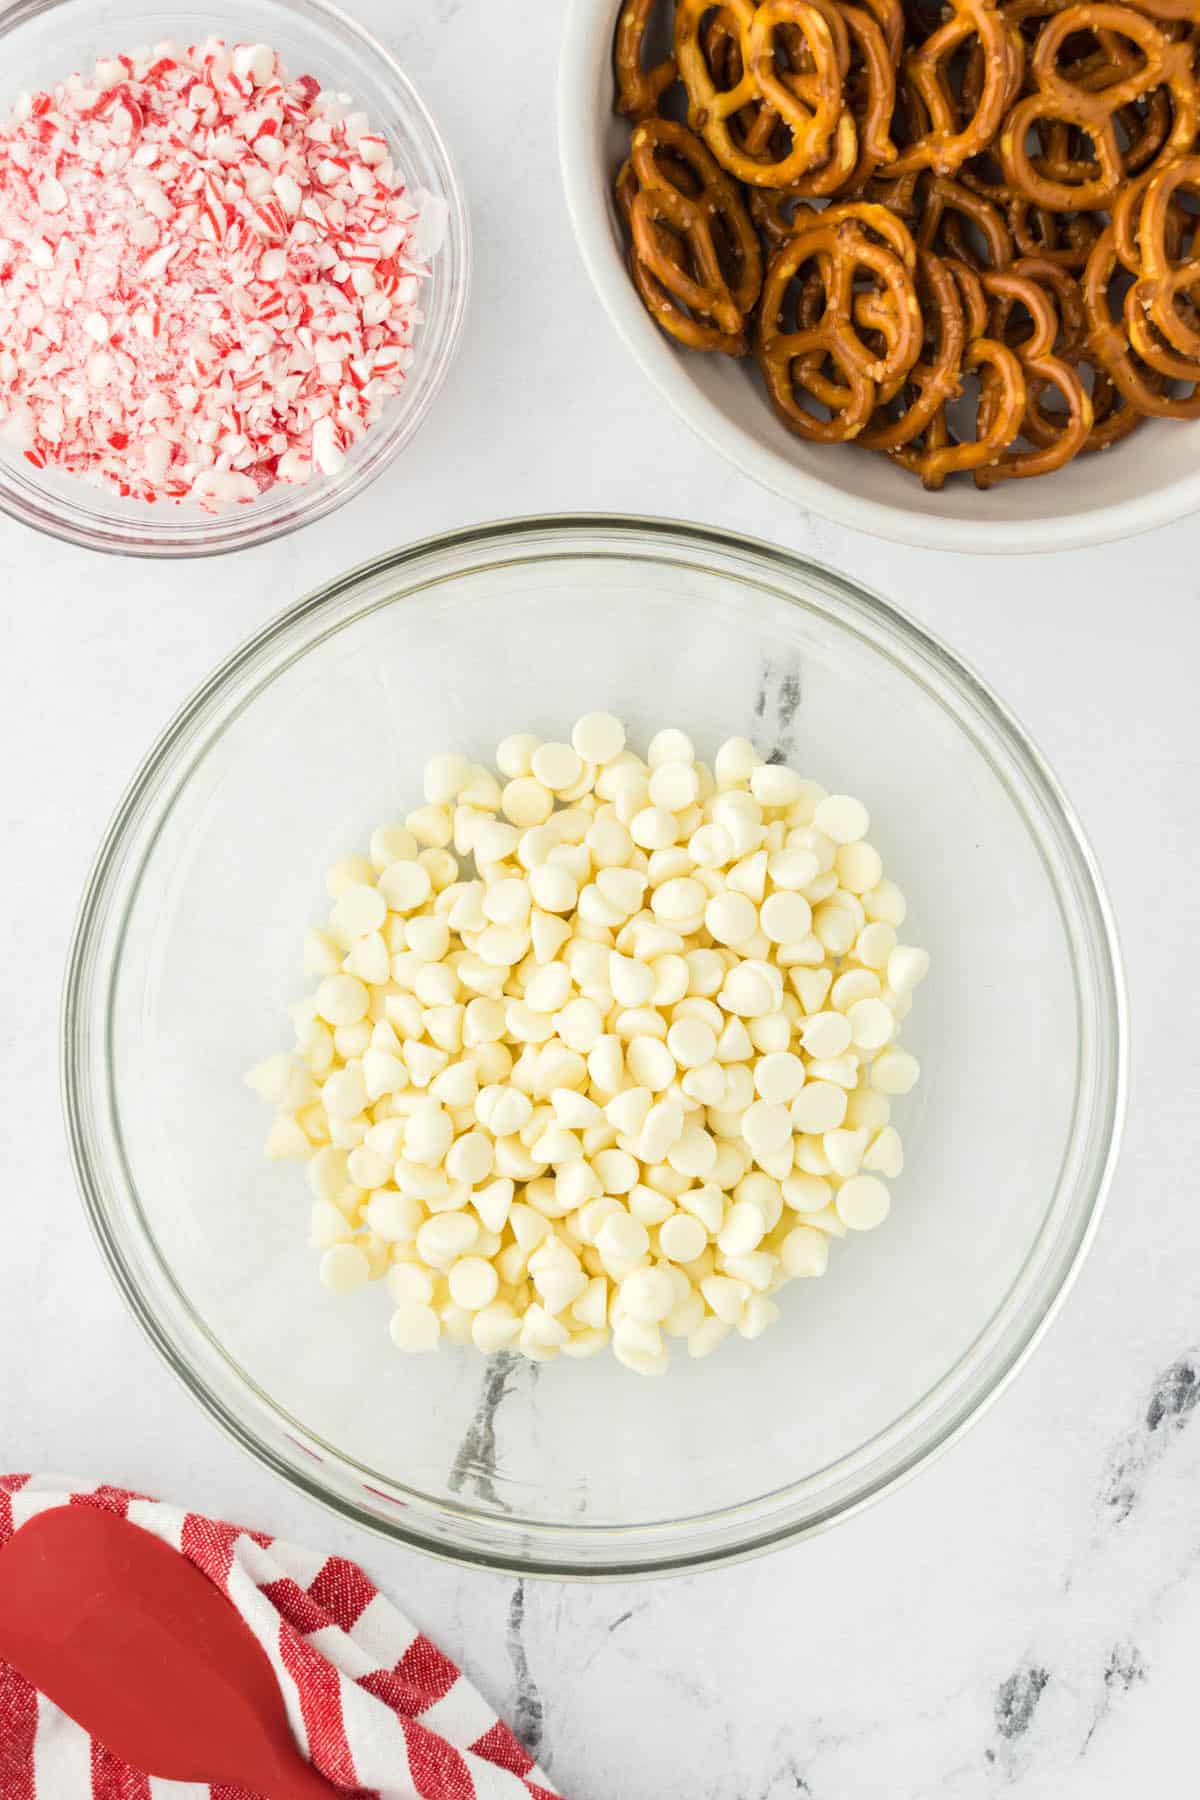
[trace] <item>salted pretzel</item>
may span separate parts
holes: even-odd
[[[994,138],[1006,110],[1019,91],[1025,64],[1019,38],[993,0],[951,0],[952,16],[904,58],[904,78],[918,98],[930,124],[916,140],[901,151],[891,169],[895,175],[928,168],[941,175],[953,175],[967,159],[983,150]],[[979,41],[984,75],[974,105],[966,117],[950,85],[949,64],[973,39]]]
[[[647,71],[643,64],[643,46],[646,33],[657,0],[624,0],[619,16],[614,45],[614,65],[616,84],[616,112],[637,119],[657,111],[662,96],[676,78],[675,60],[669,56]]]
[[[1192,307],[1190,319],[1181,304],[1200,291],[1200,259],[1196,255],[1196,238],[1189,230],[1186,255],[1181,258],[1179,194],[1200,195],[1200,157],[1181,158],[1153,175],[1145,187],[1136,231],[1141,270],[1126,300],[1127,318],[1131,309],[1155,328],[1182,358],[1200,362],[1200,330]],[[1155,360],[1130,326],[1130,341],[1145,360],[1165,374],[1184,381],[1192,377],[1180,368],[1167,368]],[[1194,215],[1185,215],[1188,227],[1200,225]]]
[[[1086,319],[1080,286],[1070,273],[1047,259],[1035,256],[1015,260],[1003,270],[983,272],[980,283],[989,301],[987,332],[1020,352],[1032,344],[1043,318],[1042,303],[1047,302],[1056,316],[1054,332],[1042,354],[1054,353],[1075,364],[1081,357],[1086,346]],[[1033,305],[1029,305],[1029,289],[1041,290],[1034,296]]]
[[[1158,171],[1152,168],[1139,175],[1125,185],[1113,204],[1111,214],[1115,248],[1119,261],[1132,275],[1142,274],[1142,254],[1139,239],[1142,208],[1148,186]],[[1162,247],[1171,260],[1178,260],[1187,235],[1193,228],[1190,216],[1172,194],[1162,221]]]
[[[960,440],[950,428],[944,407],[933,419],[920,448],[905,444],[893,452],[895,459],[920,477],[925,488],[938,491],[948,476],[956,472],[975,471],[996,465],[1019,433],[1028,396],[1021,362],[1013,350],[988,338],[977,338],[965,348],[962,372],[980,376],[981,391],[976,420],[976,436]]]
[[[890,402],[906,381],[921,311],[909,301],[897,317],[895,293],[886,287],[854,288],[850,316],[869,357],[869,370],[878,385],[877,404]],[[792,237],[851,221],[873,242],[893,251],[912,277],[916,275],[918,251],[905,223],[877,204],[855,201],[835,202],[820,212],[809,207],[792,222]],[[818,252],[802,281],[796,307],[797,321],[806,328],[818,324],[828,305],[825,260]],[[822,352],[816,350],[796,356],[792,373],[804,372],[800,384],[825,404],[836,405],[823,391]]]
[[[1081,0],[1046,21],[1031,56],[1029,74],[1036,90],[1013,106],[1000,135],[998,151],[1007,182],[1034,203],[1056,211],[1098,210],[1110,206],[1127,172],[1117,131],[1117,116],[1123,108],[1162,86],[1168,90],[1173,110],[1172,125],[1154,161],[1189,150],[1197,131],[1197,94],[1191,70],[1192,45],[1169,39],[1153,21],[1114,0]],[[1060,52],[1076,33],[1106,29],[1132,42],[1143,55],[1140,68],[1097,87],[1085,85],[1059,67]],[[1026,141],[1031,127],[1044,122],[1058,123],[1083,133],[1092,145],[1094,157],[1080,166],[1079,179],[1063,179],[1037,168]]]
[[[777,246],[789,236],[791,211],[796,201],[862,191],[878,168],[892,163],[897,153],[889,132],[895,104],[895,69],[904,19],[897,0],[871,0],[864,6],[818,0],[827,19],[845,32],[847,70],[842,80],[847,102],[838,120],[830,156],[795,183],[784,187],[754,187],[749,194],[752,215],[764,237]],[[741,67],[735,50],[726,52],[725,67]],[[753,147],[749,130],[741,147]],[[835,31],[840,60],[842,42]]]
[[[1084,455],[1108,449],[1128,436],[1145,422],[1145,416],[1129,405],[1102,369],[1093,372],[1090,396],[1094,423],[1077,454]],[[1051,445],[1057,441],[1062,425],[1062,412],[1044,410],[1042,403],[1043,390],[1037,383],[1027,383],[1030,389],[1020,435],[1038,447]]]
[[[1200,379],[1200,362],[1180,352],[1166,339],[1157,326],[1142,310],[1135,286],[1125,296],[1123,307],[1124,322],[1130,347],[1147,367],[1169,382],[1195,382]]]
[[[926,178],[921,191],[921,209],[916,227],[916,239],[924,248],[940,248],[972,267],[1000,267],[1012,260],[1014,250],[1012,236],[999,209],[977,193],[957,182],[939,176]]]
[[[911,443],[928,430],[932,422],[961,392],[961,363],[966,341],[964,314],[955,280],[943,262],[930,251],[918,252],[920,293],[922,298],[926,335],[922,356],[909,371],[902,389],[879,409],[858,439],[865,447],[891,453]]]
[[[851,65],[844,82],[846,112],[856,127],[857,159],[838,188],[827,184],[819,191],[829,193],[858,193],[864,188],[877,168],[889,166],[898,152],[890,134],[896,101],[896,78],[904,48],[905,17],[901,0],[863,0],[862,4],[848,4],[846,0],[835,0],[836,9],[844,20],[851,42]]]
[[[795,261],[795,285],[784,289],[785,302],[791,305],[798,332],[815,332],[808,345],[792,344],[792,373],[796,383],[821,404],[840,410],[839,383],[825,374],[826,344],[832,322],[839,327],[849,314],[851,328],[841,328],[840,335],[845,364],[863,370],[879,387],[879,399],[890,398],[900,387],[919,345],[920,315],[902,272],[887,262],[894,255],[911,275],[917,253],[909,238],[897,245],[894,220],[883,238],[873,231],[869,208],[848,207],[832,209],[843,214],[842,220],[815,215],[812,226],[792,241],[804,239],[803,252]],[[831,233],[839,237],[850,261],[865,237],[867,250],[844,288],[827,252]],[[870,285],[882,273],[882,285]]]
[[[1200,366],[1191,393],[1183,397],[1172,394],[1157,375],[1132,349],[1124,324],[1123,310],[1114,318],[1111,290],[1113,278],[1119,267],[1113,229],[1110,224],[1101,235],[1089,259],[1082,284],[1090,356],[1103,368],[1131,407],[1148,416],[1188,419],[1200,417]]]
[[[866,7],[875,19],[883,34],[893,68],[899,68],[903,53],[906,27],[902,0],[865,0]]]
[[[988,335],[989,306],[977,270],[969,264],[952,255],[944,255],[942,259],[956,286],[965,318],[968,342]]]
[[[1106,450],[1124,439],[1145,423],[1146,416],[1129,403],[1103,369],[1095,369],[1091,393],[1094,417],[1094,425],[1081,454]],[[1037,434],[1038,418],[1035,412],[1029,411],[1026,418],[1025,432],[1034,443],[1040,441]]]
[[[1057,390],[1067,405],[1056,432],[1045,432],[1046,440],[1032,450],[1005,450],[998,460],[975,470],[976,486],[987,487],[1002,479],[1035,477],[1063,466],[1081,451],[1093,426],[1092,400],[1071,363],[1054,353],[1063,331],[1061,318],[1046,286],[1037,277],[1046,271],[1032,273],[1014,268],[984,271],[979,280],[993,306],[989,329],[994,338],[1004,341],[1015,308],[1020,306],[1030,321],[1030,329],[1013,348],[1020,361],[1026,382],[1026,402],[1021,421],[1024,428],[1031,399],[1038,399],[1048,386]],[[981,387],[979,418],[982,436],[987,436],[994,409],[1002,406],[1005,396],[992,371]],[[1073,319],[1067,333],[1082,331],[1082,302],[1077,324]],[[1047,426],[1051,418],[1042,410],[1040,417]]]
[[[787,189],[751,188],[750,197],[758,195],[769,201],[778,193],[790,198],[823,196],[837,192],[850,183],[861,160],[858,131],[853,113],[844,105],[838,116],[828,155]],[[763,101],[750,103],[731,116],[728,130],[738,153],[761,162],[786,156],[788,132],[778,112]],[[722,5],[706,16],[700,37],[710,72],[722,91],[736,90],[744,77],[741,43],[734,18]],[[833,0],[811,0],[830,27],[837,59],[839,80],[845,93],[849,77],[851,54],[849,18]],[[806,79],[810,74],[811,57],[803,39],[795,29],[784,26],[778,38],[786,47],[790,68],[781,72],[802,99],[806,96]],[[884,97],[885,104],[894,91],[893,86]]]
[[[807,0],[723,0],[722,9],[737,33],[741,76],[733,88],[719,89],[709,66],[700,32],[706,15],[712,11],[711,0],[677,0],[675,20],[675,59],[688,96],[688,121],[724,169],[750,186],[786,187],[828,158],[843,108],[842,79],[836,40],[823,11]],[[738,146],[730,123],[744,108],[761,104],[772,110],[791,141],[780,157],[756,157]],[[800,34],[813,68],[806,75],[781,73],[776,66],[776,35],[787,28]]]
[[[859,220],[849,217],[832,224],[817,223],[797,233],[770,259],[759,314],[757,357],[774,407],[787,428],[814,441],[844,441],[860,434],[875,409],[881,385],[902,381],[917,360],[922,342],[921,316],[911,272],[893,248],[869,236]],[[882,330],[884,343],[875,347],[863,339],[852,315],[856,283],[864,278],[874,283],[890,304],[874,321],[873,330]],[[811,317],[813,284],[808,284],[809,307],[796,311],[796,328],[788,331],[789,293],[808,263],[814,263],[820,275],[819,316]],[[830,419],[822,419],[803,403],[804,394],[830,409]],[[828,364],[836,372],[833,380],[824,372]]]
[[[718,88],[725,93],[736,89],[742,84],[745,72],[741,54],[741,42],[736,19],[722,5],[704,17],[700,39],[708,69]],[[771,155],[772,140],[777,140],[781,130],[779,114],[760,99],[749,101],[730,116],[729,129],[738,152],[758,160],[765,160]],[[839,46],[835,36],[835,49],[845,49],[845,60],[839,54],[839,76],[843,75],[848,59],[848,39]]]
[[[869,372],[879,385],[879,402],[890,400],[905,380],[922,315],[909,296],[898,312],[895,289],[854,283],[849,314],[867,350]],[[793,239],[851,222],[869,241],[893,252],[911,276],[916,276],[918,253],[905,223],[875,203],[843,200],[820,210],[805,207],[803,215],[792,222]],[[827,258],[818,250],[802,280],[796,308],[798,322],[807,327],[817,324],[828,306]],[[818,351],[804,359],[808,368],[819,370],[821,359]],[[818,373],[812,390],[817,393],[821,385]]]
[[[647,312],[661,328],[686,348],[704,352],[722,352],[734,357],[745,356],[748,346],[745,331],[725,332],[705,314],[692,315],[676,297],[681,281],[689,278],[686,248],[664,230],[659,234],[657,247],[661,257],[673,265],[669,287],[658,280],[634,249],[630,251],[629,266],[635,287]],[[618,173],[615,188],[617,202],[632,236],[633,204],[639,190],[627,161]]]
[[[629,159],[618,176],[617,195],[628,221],[633,242],[634,273],[645,304],[665,330],[688,347],[744,355],[748,350],[747,322],[762,285],[762,260],[758,242],[739,192],[698,139],[675,121],[646,117],[634,129]]]

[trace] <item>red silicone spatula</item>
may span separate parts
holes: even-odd
[[[291,1736],[279,1688],[267,1657],[232,1605],[198,1568],[161,1540],[118,1516],[85,1506],[67,1506],[36,1514],[0,1551],[0,1655],[111,1751],[147,1774],[184,1781],[227,1782],[278,1800],[328,1800],[336,1791],[302,1759]]]

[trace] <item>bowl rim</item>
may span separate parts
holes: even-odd
[[[102,838],[80,904],[66,964],[60,1019],[60,1078],[68,1147],[86,1215],[117,1288],[166,1364],[229,1437],[309,1498],[357,1526],[452,1562],[513,1574],[569,1579],[624,1579],[695,1570],[755,1556],[852,1516],[926,1467],[988,1409],[1028,1359],[1070,1290],[1097,1230],[1118,1153],[1127,1090],[1128,1030],[1124,980],[1115,924],[1095,858],[1066,797],[1029,736],[975,672],[935,636],[891,603],[810,559],[737,533],[678,521],[592,513],[501,520],[442,533],[374,558],[304,596],[236,648],[178,709],[135,772]],[[122,857],[131,833],[152,818],[151,844],[197,761],[176,761],[235,681],[274,646],[281,658],[236,701],[235,716],[313,639],[322,615],[380,576],[409,575],[447,555],[468,554],[458,574],[497,560],[529,560],[522,552],[568,558],[575,533],[603,539],[608,556],[724,555],[784,580],[813,582],[839,625],[856,629],[855,614],[879,631],[876,647],[887,655],[887,636],[946,678],[954,697],[995,730],[1054,832],[1061,868],[1038,846],[1063,920],[1076,990],[1084,973],[1097,987],[1099,1076],[1092,1070],[1091,1114],[1080,1123],[1087,1063],[1081,1058],[1068,1143],[1046,1215],[1009,1293],[959,1359],[895,1421],[836,1463],[844,1491],[801,1517],[771,1510],[828,1472],[824,1469],[766,1495],[676,1521],[586,1527],[528,1520],[503,1521],[462,1501],[437,1499],[384,1477],[405,1501],[370,1484],[381,1476],[328,1444],[261,1392],[191,1308],[147,1231],[150,1250],[188,1317],[170,1316],[152,1303],[105,1190],[123,1186],[140,1212],[132,1179],[94,1157],[89,1124],[95,1103],[89,1053],[98,1018],[105,1046],[121,945],[103,961],[104,928],[136,892],[145,855],[136,863],[132,888]],[[331,1460],[398,1510],[384,1518],[318,1478],[313,1464]],[[214,1389],[197,1359],[205,1338],[233,1378],[232,1399]],[[1066,1249],[1049,1248],[1054,1267],[1042,1294],[1029,1273],[1041,1245],[1059,1233]],[[371,605],[399,605],[425,584],[398,579],[398,592]],[[254,1430],[263,1414],[299,1456]],[[986,1350],[993,1362],[977,1392],[962,1391],[984,1366]],[[1075,900],[1081,922],[1072,929],[1064,912],[1064,894]],[[712,1540],[712,1529],[733,1523],[732,1541]],[[622,1546],[600,1563],[591,1560],[599,1546]],[[774,595],[802,603],[778,585]],[[181,1349],[180,1324],[192,1335]]]
[[[323,30],[351,44],[377,66],[437,170],[438,185],[448,210],[445,242],[434,258],[446,260],[447,276],[438,291],[446,295],[436,341],[428,345],[435,364],[415,403],[405,412],[395,441],[373,460],[358,462],[346,483],[311,482],[290,491],[293,504],[269,519],[256,514],[253,506],[200,517],[165,509],[162,519],[130,521],[127,528],[115,514],[108,521],[52,492],[32,489],[27,496],[13,488],[14,473],[0,470],[0,513],[47,536],[92,551],[147,560],[196,559],[224,555],[274,542],[326,517],[366,491],[391,468],[424,423],[460,348],[473,278],[473,248],[470,215],[456,164],[432,113],[411,78],[382,40],[333,0],[269,0],[311,29]],[[0,48],[27,24],[57,12],[82,8],[85,0],[9,0],[0,6]],[[364,446],[387,419],[387,410],[362,440]]]
[[[1063,518],[984,521],[945,517],[921,508],[915,492],[912,508],[858,496],[803,468],[765,444],[721,410],[688,375],[685,358],[649,317],[630,282],[625,257],[615,245],[605,189],[596,184],[592,154],[593,88],[598,54],[608,57],[617,0],[568,0],[562,29],[557,88],[558,147],[565,202],[582,262],[613,328],[655,390],[696,435],[723,458],[781,498],[850,529],[914,547],[997,555],[1027,555],[1084,548],[1137,536],[1200,510],[1200,468],[1146,497],[1092,507]]]

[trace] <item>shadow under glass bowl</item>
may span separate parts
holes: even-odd
[[[438,129],[405,73],[382,44],[326,0],[187,0],[175,9],[145,0],[19,0],[0,9],[0,119],[21,91],[51,86],[106,55],[167,39],[196,44],[210,35],[267,43],[278,52],[289,78],[312,73],[325,88],[348,92],[388,141],[409,191],[425,190],[446,202],[446,234],[420,292],[424,318],[414,332],[414,360],[402,392],[388,402],[380,418],[348,452],[342,471],[295,486],[280,482],[252,502],[208,514],[192,503],[143,504],[53,469],[38,471],[11,449],[0,449],[0,510],[28,525],[85,548],[136,556],[164,557],[212,555],[265,543],[330,514],[382,475],[411,439],[433,404],[458,347],[470,287],[471,253],[468,216],[457,176]]]
[[[298,604],[233,655],[175,718],[137,775],[98,853],[70,958],[62,1027],[69,1138],[87,1207],[114,1276],[155,1345],[213,1417],[270,1468],[350,1520],[434,1553],[512,1571],[592,1578],[695,1567],[759,1551],[821,1528],[888,1490],[952,1439],[994,1397],[1036,1340],[1077,1268],[1094,1226],[1115,1153],[1124,1090],[1125,1014],[1113,927],[1090,852],[1056,783],[1011,716],[954,655],[878,598],[802,559],[721,532],[645,520],[580,516],[484,526],[412,546],[354,571]],[[704,1363],[677,1353],[665,1378],[641,1380],[606,1357],[542,1365],[454,1350],[408,1358],[392,1349],[382,1287],[341,1300],[321,1288],[307,1240],[309,1195],[301,1169],[262,1161],[267,1112],[241,1082],[244,1069],[290,1040],[284,1004],[301,995],[300,939],[326,912],[323,870],[418,802],[424,757],[451,745],[482,761],[516,729],[562,738],[577,715],[600,707],[625,717],[636,745],[667,722],[687,729],[704,755],[738,732],[869,803],[874,839],[910,901],[905,935],[932,950],[933,968],[904,1031],[924,1066],[920,1087],[894,1109],[908,1155],[884,1228],[836,1245],[827,1277],[785,1289],[780,1322],[753,1344],[734,1339]]]

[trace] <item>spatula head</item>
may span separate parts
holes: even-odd
[[[0,1655],[111,1751],[147,1774],[184,1781],[226,1781],[260,1792],[329,1794],[332,1790],[299,1758],[288,1727],[282,1697],[267,1657],[231,1603],[202,1572],[165,1542],[118,1516],[88,1506],[65,1506],[34,1516],[0,1551]]]

